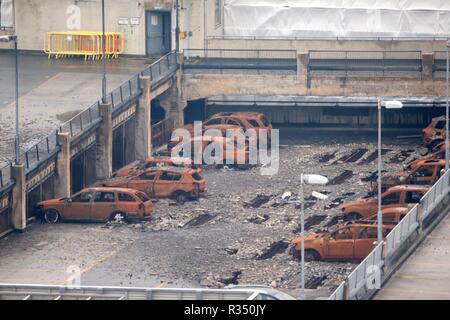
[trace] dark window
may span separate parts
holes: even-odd
[[[252,126],[257,128],[260,127],[259,123],[255,120],[251,119],[253,120],[248,120],[248,121]]]
[[[90,192],[83,192],[78,194],[73,197],[72,198],[72,202],[82,202],[87,203],[85,202],[90,202],[92,198],[92,193]]]
[[[136,194],[141,201],[144,202],[149,201],[150,199],[147,195],[141,192],[137,192]]]
[[[199,181],[203,179],[201,175],[196,172],[192,174],[192,177],[195,179],[193,180]]]
[[[181,175],[179,174],[175,174],[167,172],[163,172],[160,177],[159,180],[168,181],[177,181],[181,180]]]
[[[95,198],[94,202],[115,202],[115,197],[113,192],[97,192]]]
[[[227,124],[231,125],[240,126],[242,125],[238,122],[234,120],[230,119],[228,121],[227,119]]]
[[[344,228],[346,229],[341,229],[337,231],[334,235],[334,239],[337,240],[346,240],[353,239],[353,234],[349,228]]]
[[[415,191],[417,192],[411,191],[406,193],[406,203],[411,204],[419,203],[423,195],[421,192]]]
[[[140,179],[145,180],[154,180],[156,176],[156,174],[154,173],[145,173],[141,175],[140,178]]]
[[[435,129],[440,130],[444,129],[445,125],[446,125],[446,121],[442,120],[440,121],[438,121],[435,126]]]
[[[270,123],[266,117],[264,116],[262,116],[261,119],[262,122],[266,127],[270,125]]]
[[[425,167],[418,169],[414,174],[415,177],[429,177],[433,176],[433,171],[428,167]]]
[[[136,200],[132,195],[124,193],[118,193],[118,199],[119,201],[128,202],[136,202]]]
[[[222,123],[222,122],[221,118],[214,118],[216,119],[212,119],[208,121],[204,124],[205,126],[214,125],[218,125]]]
[[[400,193],[398,192],[394,193],[392,193],[387,195],[382,198],[382,205],[397,204],[399,203],[400,199]]]
[[[222,0],[215,0],[215,25],[220,25],[222,22]]]

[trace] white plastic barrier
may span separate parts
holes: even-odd
[[[450,177],[450,171],[448,171],[434,184],[421,200],[423,211],[421,219],[424,220],[433,210],[443,199],[449,191]]]
[[[344,297],[345,292],[345,288],[346,282],[342,282],[341,284],[333,293],[328,299],[329,300],[344,300],[345,296]]]
[[[411,210],[389,234],[386,238],[386,256],[390,256],[395,253],[395,252],[412,233],[419,227],[418,216],[418,209],[419,205],[415,205]]]

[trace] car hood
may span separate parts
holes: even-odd
[[[305,243],[307,243],[314,240],[321,238],[322,238],[326,235],[319,233],[313,233],[306,236],[305,237]],[[298,236],[294,238],[291,243],[294,246],[296,246],[300,244],[301,242],[301,236]]]
[[[55,199],[45,200],[38,203],[38,205],[49,206],[60,204],[65,198],[61,198],[63,199]]]
[[[340,206],[338,207],[341,209],[348,207],[354,206],[358,206],[366,204],[375,202],[377,198],[371,197],[366,199],[361,199],[353,201],[348,202],[343,204]]]

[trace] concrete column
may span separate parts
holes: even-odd
[[[55,197],[60,198],[66,197],[70,197],[71,193],[71,165],[70,142],[70,137],[69,133],[58,133],[58,142],[61,148],[61,150],[58,155],[56,164],[57,174],[54,181],[55,185]]]
[[[297,58],[297,76],[299,81],[304,80],[306,84],[306,82],[308,77],[309,54],[308,52],[305,53],[298,53]]]
[[[152,151],[151,130],[151,82],[149,77],[141,77],[140,80],[142,95],[139,100],[136,111],[135,150],[135,158],[138,160],[142,160],[147,158],[151,155]]]
[[[434,53],[422,53],[422,79],[425,80],[431,80],[433,77],[433,71],[434,57]]]
[[[14,229],[21,231],[24,231],[26,228],[26,183],[25,165],[13,165],[11,171],[11,175],[15,183],[12,192],[12,221]]]
[[[109,179],[112,175],[112,152],[113,134],[112,111],[112,104],[101,104],[99,107],[101,118],[102,116],[102,121],[99,128],[97,132],[96,159],[96,169],[97,179]]]

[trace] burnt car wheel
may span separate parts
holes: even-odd
[[[182,191],[178,191],[174,193],[173,198],[176,202],[178,204],[184,204],[188,199],[188,197],[186,193]]]
[[[320,259],[320,255],[317,251],[313,250],[306,250],[305,253],[305,261],[319,261]]]
[[[112,214],[110,218],[110,221],[117,223],[126,223],[127,221],[127,217],[125,213],[120,212],[116,212]]]
[[[347,221],[351,221],[360,220],[362,219],[362,215],[361,214],[356,212],[351,212],[353,213],[350,213],[345,216],[345,220]]]
[[[60,220],[60,215],[58,211],[54,209],[50,209],[46,211],[45,210],[44,216],[44,220],[48,223],[54,224],[59,222]]]

